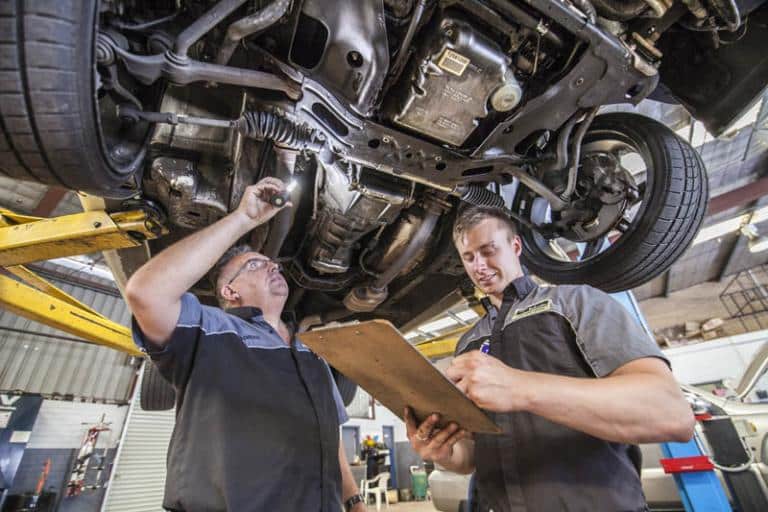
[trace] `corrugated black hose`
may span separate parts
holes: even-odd
[[[281,146],[291,149],[308,149],[319,152],[323,144],[315,139],[315,131],[304,125],[299,125],[288,119],[272,112],[260,111],[246,111],[234,124],[236,129],[250,138],[269,140]]]

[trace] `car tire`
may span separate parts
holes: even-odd
[[[585,136],[583,145],[609,137],[619,137],[633,143],[642,154],[649,169],[643,208],[630,228],[612,245],[596,256],[582,262],[567,262],[553,259],[536,243],[533,231],[521,225],[520,232],[523,247],[522,261],[529,270],[549,282],[557,284],[586,283],[610,293],[634,288],[647,282],[666,271],[690,245],[703,222],[708,202],[708,184],[704,164],[695,149],[664,125],[647,117],[629,113],[612,113],[596,117]],[[516,198],[515,203],[524,217],[530,218],[530,211],[518,205],[533,204]]]
[[[162,376],[157,368],[151,361],[147,360],[144,364],[143,376],[141,385],[140,396],[140,405],[143,410],[148,411],[162,411],[174,409],[176,398],[175,388]]]
[[[143,161],[146,144],[138,143],[122,154],[106,149],[97,97],[99,78],[95,64],[95,37],[99,13],[97,0],[60,0],[49,2],[23,0],[0,2],[0,113],[0,176],[83,191],[102,196],[121,198],[131,196],[136,190],[132,178]]]

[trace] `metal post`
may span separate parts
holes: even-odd
[[[673,474],[686,512],[731,512],[731,508],[722,485],[713,470],[703,471],[681,472]],[[661,443],[661,449],[663,454],[670,459],[697,457],[703,455],[694,439],[686,443]]]
[[[687,512],[728,512],[732,511],[724,490],[713,470],[696,470],[689,472],[676,472],[674,476],[681,498]],[[661,450],[665,457],[671,460],[692,457],[697,458],[703,455],[695,439],[685,443],[661,443]],[[632,292],[627,291],[613,294],[611,296],[620,302],[643,327],[651,338],[651,332]]]

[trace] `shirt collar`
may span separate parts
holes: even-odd
[[[227,308],[225,313],[231,314],[240,318],[247,321],[252,322],[263,320],[263,311],[257,307],[247,306],[241,307]]]
[[[527,275],[524,275],[513,280],[504,290],[504,298],[514,300],[512,301],[520,300],[526,296],[537,287],[536,283]]]
[[[224,309],[226,313],[231,314],[249,322],[254,323],[260,321],[264,321],[263,312],[261,308],[250,306],[245,306]],[[294,311],[283,311],[281,314],[281,319],[291,330],[295,331],[296,321],[296,317]]]

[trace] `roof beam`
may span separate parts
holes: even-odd
[[[709,216],[723,212],[735,207],[748,204],[764,196],[768,195],[768,177],[764,177],[746,185],[714,197],[710,198],[706,215]]]
[[[35,208],[31,213],[32,216],[41,217],[50,217],[67,193],[68,191],[61,187],[51,186],[45,192]]]

